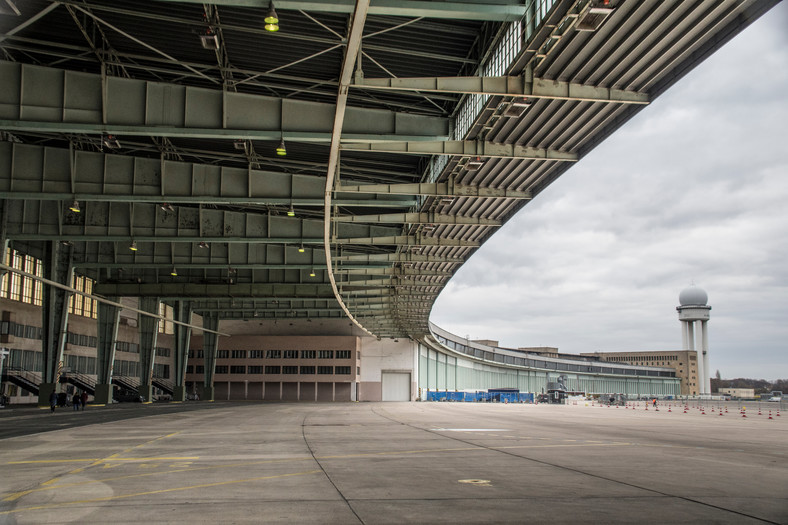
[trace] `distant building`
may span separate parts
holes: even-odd
[[[751,388],[719,388],[717,393],[730,395],[732,397],[743,399],[750,399],[755,398],[755,390]]]
[[[675,369],[676,377],[680,379],[680,389],[681,395],[698,395],[700,386],[698,376],[698,357],[696,351],[681,350],[677,351],[635,352],[606,352],[580,353],[581,356],[595,357],[602,361],[645,366],[652,366],[669,367]]]

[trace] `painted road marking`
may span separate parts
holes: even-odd
[[[29,511],[63,507],[70,505],[85,504],[103,502],[129,498],[181,491],[235,484],[297,476],[322,473],[322,470],[314,470],[310,471],[270,476],[265,476],[253,478],[195,485],[135,493],[123,495],[111,496],[99,498],[58,503],[38,506],[21,508],[7,511],[0,511],[0,515],[4,515],[24,512]]]

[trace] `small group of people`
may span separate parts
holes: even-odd
[[[76,392],[75,393],[72,399],[73,411],[79,411],[81,406],[83,412],[87,402],[88,396],[87,392],[83,391],[82,393]]]
[[[76,391],[72,398],[73,411],[80,411],[80,406],[84,412],[88,397],[87,391],[80,392]],[[50,405],[50,410],[54,413],[59,400],[59,395],[54,391],[50,393],[49,399]],[[65,407],[65,401],[60,405]],[[64,396],[67,394],[61,394]]]

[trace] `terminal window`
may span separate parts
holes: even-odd
[[[321,350],[323,351],[318,351],[318,358],[323,359],[331,359],[333,358],[333,354],[334,352],[330,350]]]

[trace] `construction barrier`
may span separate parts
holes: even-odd
[[[443,391],[427,391],[426,401],[470,402],[489,402],[512,403],[534,403],[534,393],[512,392],[465,392]]]

